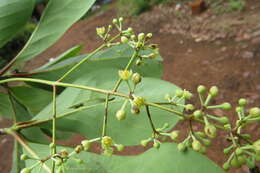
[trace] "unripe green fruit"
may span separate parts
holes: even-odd
[[[31,173],[31,169],[29,168],[23,168],[20,173]]]
[[[123,146],[125,145],[120,144],[118,145],[116,145],[117,150],[119,151],[123,151],[125,147]]]
[[[194,105],[190,104],[186,104],[188,105],[185,105],[185,110],[187,111],[191,111],[195,109]]]
[[[247,104],[247,100],[243,98],[239,99],[239,102],[238,102],[240,106],[245,106]]]
[[[256,164],[255,166],[255,163],[253,159],[248,159],[250,158],[246,159],[246,163],[247,167],[251,169],[255,168]]]
[[[133,30],[130,26],[127,30],[128,33],[131,34],[133,33]]]
[[[192,98],[193,94],[190,92],[185,90],[183,93],[183,97],[188,100]]]
[[[143,33],[139,33],[138,35],[138,39],[139,41],[143,41],[145,37],[145,34]]]
[[[185,151],[187,147],[186,146],[185,144],[181,143],[180,142],[177,146],[177,148],[178,150],[183,152],[184,151]]]
[[[221,117],[219,120],[220,123],[224,124],[228,124],[229,123],[229,119],[226,117]]]
[[[113,142],[111,137],[107,136],[105,136],[102,138],[102,142],[101,140],[102,145],[104,145],[106,147],[110,147],[111,146]]]
[[[140,74],[138,73],[134,73],[132,76],[132,80],[134,84],[137,84],[141,82],[142,78]]]
[[[153,147],[157,149],[161,148],[160,147],[160,143],[156,141],[153,143]]]
[[[230,110],[232,107],[230,103],[226,102],[222,104],[222,109],[226,110]]]
[[[119,22],[123,22],[123,17],[120,17],[119,20]]]
[[[217,96],[218,92],[218,88],[216,86],[212,86],[209,91],[209,94],[213,97]]]
[[[24,154],[23,153],[20,157],[20,160],[24,160],[22,161],[29,159],[28,155]]]
[[[118,22],[118,20],[114,18],[112,21],[113,24],[117,24]]]
[[[197,92],[201,94],[204,94],[206,91],[206,87],[203,85],[199,85],[197,89]]]
[[[230,164],[232,164],[230,165],[236,168],[240,168],[241,166],[239,162],[238,161],[237,157],[235,155],[231,160]]]
[[[222,167],[223,167],[224,170],[227,171],[230,169],[230,166],[228,162],[225,162]]]
[[[235,152],[236,152],[237,155],[241,155],[243,152],[244,151],[240,148],[237,148]]]
[[[116,114],[116,118],[119,120],[124,120],[126,118],[126,114],[125,110],[121,109],[119,110],[118,110]]]
[[[196,110],[193,114],[196,119],[198,119],[202,117],[203,116],[203,112],[200,110]]]
[[[253,143],[253,146],[256,153],[257,154],[259,155],[260,153],[260,139],[258,140]]]
[[[124,44],[129,42],[128,38],[124,36],[121,37],[121,42],[124,43]]]
[[[176,96],[180,98],[182,97],[184,92],[182,91],[184,90],[176,90],[175,93]]]
[[[249,115],[253,117],[259,117],[260,115],[260,108],[256,107],[252,108],[249,110]]]
[[[150,140],[142,140],[141,143],[142,146],[146,147]]]
[[[236,107],[236,112],[238,113],[240,113],[244,110],[240,107]]]
[[[147,36],[147,38],[150,38],[148,39],[152,38],[153,34],[152,33],[148,33]]]
[[[81,142],[82,145],[85,151],[89,149],[91,146],[91,142],[89,140],[85,140]]]
[[[173,140],[177,140],[179,135],[179,131],[172,131],[170,135],[171,139]]]
[[[227,155],[230,154],[233,148],[232,146],[229,147],[224,149],[223,152],[223,153]]]
[[[136,36],[134,35],[132,35],[130,36],[131,40],[135,40],[136,38]]]
[[[136,106],[132,106],[131,109],[131,113],[134,114],[139,114],[140,113],[140,109]]]
[[[215,138],[216,136],[216,132],[217,130],[215,126],[211,124],[209,124],[205,126],[204,130],[207,136],[209,136],[211,138]]]
[[[197,140],[195,140],[192,142],[192,146],[193,150],[198,151],[200,151],[202,146],[200,142]]]
[[[243,155],[241,155],[237,157],[237,159],[240,165],[244,165],[246,162],[246,157]]]

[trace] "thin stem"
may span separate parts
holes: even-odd
[[[148,105],[145,105],[146,110],[149,121],[150,124],[154,134],[158,134],[158,133],[156,129],[152,120],[150,112],[149,107]]]
[[[75,65],[61,77],[57,80],[59,81],[62,81],[64,79],[76,69],[82,64],[91,58],[98,52],[104,48],[106,47],[107,43],[109,43],[113,41],[118,38],[119,38],[120,34],[118,34],[109,41],[108,42],[103,44],[95,50],[89,54],[86,58],[83,59]]]
[[[17,121],[16,117],[17,117],[16,109],[15,109],[13,97],[9,89],[7,88],[8,95],[9,101],[10,101],[13,113],[12,116],[13,114],[12,119],[13,117],[13,122],[16,123]]]
[[[105,112],[103,122],[102,132],[102,136],[105,136],[106,134],[107,127],[108,115],[108,101],[110,96],[109,92],[106,96],[105,107]],[[125,68],[125,70],[128,70],[131,66],[133,63],[135,59],[138,55],[138,52],[140,52],[135,50],[133,54]],[[122,81],[121,77],[120,80],[119,78],[113,90],[112,91],[112,92],[116,92],[120,85]]]
[[[39,159],[40,159],[40,158],[29,146],[25,140],[25,139],[22,138],[19,134],[15,132],[10,130],[11,131],[7,131],[7,133],[11,135],[24,147],[27,152],[31,154],[34,158]],[[43,162],[43,168],[49,173],[51,173],[51,171],[49,167],[45,164]]]
[[[53,121],[52,126],[52,142],[53,146],[52,151],[52,155],[55,155],[57,151],[56,144],[56,111],[57,113],[56,108],[56,104],[57,106],[56,99],[56,86],[53,86],[53,119],[52,123]],[[55,171],[55,163],[53,160],[52,165],[52,173],[56,172]]]

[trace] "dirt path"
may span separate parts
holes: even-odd
[[[198,84],[203,84],[209,87],[213,85],[219,86],[221,93],[216,102],[219,103],[224,100],[235,104],[238,99],[242,97],[249,99],[251,106],[259,106],[260,100],[260,33],[260,28],[256,24],[260,17],[260,3],[256,2],[249,5],[257,7],[239,15],[231,14],[225,17],[219,17],[217,16],[213,19],[210,18],[210,12],[204,14],[184,21],[189,22],[186,27],[180,19],[176,19],[176,14],[170,10],[174,7],[170,6],[164,8],[158,7],[142,15],[137,19],[128,19],[128,23],[136,30],[140,32],[151,32],[155,35],[153,41],[159,44],[161,54],[164,58],[164,79],[194,92]],[[33,62],[28,63],[28,67],[33,68],[48,61],[48,58],[56,56],[69,48],[78,44],[84,45],[83,54],[95,49],[100,43],[95,33],[95,27],[110,24],[112,18],[116,17],[116,11],[112,9],[104,13],[100,14],[87,20],[81,21],[74,25],[57,43],[42,54],[37,59],[37,63]],[[213,145],[209,150],[208,154],[209,158],[221,165],[225,158],[221,149],[228,144],[224,141],[216,139]],[[255,133],[255,137],[259,138],[260,130],[260,125],[251,126],[248,130]],[[213,21],[214,25],[205,24],[203,28],[197,31],[197,35],[192,34],[201,24],[202,20]],[[231,31],[224,35],[227,32],[216,30],[219,23],[224,24],[226,20],[226,25]],[[247,173],[247,168],[229,171],[236,173]],[[230,24],[231,19],[240,23]],[[232,111],[229,118],[234,119]],[[178,127],[186,126],[186,124],[179,124]],[[223,112],[219,111],[216,114],[223,115]],[[214,37],[219,33],[219,37]],[[204,35],[209,37],[201,37]],[[217,20],[224,20],[219,22]],[[184,28],[191,28],[186,30]]]

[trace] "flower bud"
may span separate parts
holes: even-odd
[[[249,110],[249,116],[254,117],[259,117],[260,115],[260,108],[256,107],[252,108]]]
[[[240,165],[244,165],[246,162],[246,157],[244,155],[241,155],[237,156],[237,159]]]
[[[105,27],[99,27],[95,29],[97,30],[96,31],[97,35],[102,36],[104,35],[106,30],[105,31]]]
[[[177,145],[177,149],[182,152],[186,150],[187,148],[185,144],[184,143],[180,143]]]
[[[24,161],[30,158],[28,156],[27,154],[23,154],[20,156],[20,160]]]
[[[113,154],[114,150],[113,148],[109,147],[107,149],[106,147],[103,153],[104,155],[111,156]]]
[[[123,146],[125,145],[119,144],[117,145],[116,146],[117,150],[119,151],[123,151],[125,147]]]
[[[241,100],[240,98],[238,102],[240,106],[245,106],[247,104],[247,100],[243,98],[241,98]]]
[[[193,94],[191,92],[184,90],[183,95],[184,98],[188,100],[192,98]]]
[[[227,155],[230,154],[233,148],[233,146],[231,146],[229,147],[224,149],[223,152],[223,153]]]
[[[180,98],[182,97],[184,92],[182,91],[184,90],[176,90],[175,93],[176,96]]]
[[[216,86],[212,86],[209,91],[209,94],[213,97],[215,97],[218,93],[218,88]]]
[[[138,35],[138,39],[139,41],[143,41],[145,37],[145,34],[143,33],[139,33]]]
[[[199,85],[197,89],[197,92],[201,94],[204,94],[206,91],[206,87],[203,85]]]
[[[150,140],[142,140],[141,143],[142,146],[146,147]]]
[[[236,107],[236,112],[239,113],[243,112],[243,111],[242,107]]]
[[[152,38],[153,34],[152,33],[148,33],[146,37],[150,39]]]
[[[179,136],[179,131],[172,131],[170,134],[171,139],[173,140],[177,140]]]
[[[228,162],[225,162],[222,167],[223,167],[224,170],[227,171],[230,169],[230,166]]]
[[[83,149],[83,146],[79,145],[77,145],[74,150],[76,153],[80,153]]]
[[[119,70],[118,75],[119,73],[119,77],[123,80],[127,80],[131,77],[132,73],[132,71],[124,70]]]
[[[225,130],[231,130],[231,125],[229,124],[225,124],[224,127]]]
[[[69,154],[67,150],[66,149],[62,149],[60,153],[62,158],[67,158]]]
[[[202,117],[203,116],[203,112],[200,110],[196,110],[196,112],[195,110],[193,114],[195,118],[198,119]]]
[[[113,24],[117,24],[118,22],[118,21],[115,17],[112,21]]]
[[[202,146],[201,143],[197,140],[193,140],[192,145],[193,150],[197,151],[201,151],[200,150]]]
[[[211,141],[207,139],[202,139],[203,144],[206,146],[210,146],[211,145]]]
[[[123,22],[123,17],[120,17],[119,20],[119,22]]]
[[[134,73],[132,76],[132,80],[135,85],[141,82],[142,78],[140,74],[138,73]]]
[[[88,140],[83,140],[81,143],[85,151],[89,149],[91,146],[91,142]]]
[[[136,36],[134,35],[132,35],[130,36],[131,40],[135,40],[136,38]]]
[[[226,117],[221,117],[220,119],[219,117],[219,122],[223,124],[228,124],[229,123],[229,119]]]
[[[139,114],[140,113],[140,109],[136,106],[132,106],[131,109],[131,113],[134,114]]]
[[[62,164],[62,160],[58,158],[58,159],[55,160],[55,165],[57,166],[61,166]]]
[[[136,97],[135,97],[133,101],[133,105],[139,108],[143,106],[145,103],[145,99],[142,97],[138,96]]]
[[[116,114],[116,118],[119,120],[124,120],[126,118],[126,114],[125,110],[121,109],[119,110],[118,110]]]
[[[204,138],[206,137],[205,133],[198,131],[199,132],[195,132],[195,135],[199,137]]]
[[[204,129],[205,132],[207,136],[209,136],[211,138],[215,138],[216,136],[216,130],[217,130],[215,126],[211,124],[207,124]]]
[[[226,110],[230,110],[232,107],[230,103],[226,102],[221,105],[222,107],[222,109]]]
[[[185,105],[185,110],[187,111],[191,111],[195,109],[195,108],[192,104],[189,104]]]
[[[231,167],[232,166],[235,168],[240,168],[241,166],[239,162],[238,161],[238,160],[236,156],[234,156],[231,160],[230,165],[231,163]]]
[[[160,147],[160,143],[157,141],[156,140],[153,144],[153,147],[157,149],[161,148]]]
[[[241,155],[243,152],[244,151],[240,148],[237,148],[235,152],[237,155]]]
[[[256,154],[260,154],[260,139],[256,141],[253,143],[254,151],[255,149]]]
[[[31,169],[29,168],[23,168],[20,173],[31,173]]]
[[[113,143],[112,138],[108,136],[105,136],[103,137],[101,142],[103,146],[108,147],[110,147],[112,144]]]
[[[129,42],[128,38],[126,36],[122,36],[121,38],[121,42],[124,43],[124,44]]]

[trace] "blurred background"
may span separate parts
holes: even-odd
[[[217,85],[220,89],[220,96],[214,101],[219,103],[224,100],[235,104],[240,97],[249,99],[250,106],[259,106],[260,100],[260,0],[145,0],[98,0],[89,12],[83,16],[81,20],[74,24],[59,41],[32,61],[29,61],[21,70],[27,71],[40,66],[49,61],[50,58],[55,57],[75,45],[80,44],[84,46],[82,53],[86,53],[95,49],[102,42],[96,35],[96,27],[107,25],[111,23],[112,19],[119,16],[124,16],[126,23],[126,27],[131,26],[138,32],[150,32],[154,35],[152,42],[159,44],[160,52],[164,59],[164,79],[184,88],[194,92],[199,84],[207,86]],[[43,12],[48,2],[47,0],[35,0],[37,4],[30,21],[17,36],[0,49],[0,69],[14,57],[23,47],[38,23]],[[12,139],[4,137],[0,139],[0,148],[1,152],[0,159],[0,173],[6,173],[10,172],[11,163]],[[224,141],[215,139],[213,146],[208,151],[208,157],[220,165],[222,165],[225,159],[221,149],[228,144]],[[246,130],[253,132],[254,136],[259,138],[260,130],[260,126],[257,124]],[[137,147],[131,150],[126,150],[131,154],[138,154],[144,150]],[[229,171],[236,173],[249,173],[246,168],[242,166],[242,169]],[[0,119],[0,126],[8,126],[8,120]],[[224,115],[224,111],[218,110],[215,114],[220,115]],[[236,118],[232,110],[229,114],[231,119]],[[179,124],[177,128],[181,128],[187,124]],[[73,141],[64,141],[69,144],[73,144]],[[195,103],[196,99],[191,102]]]

